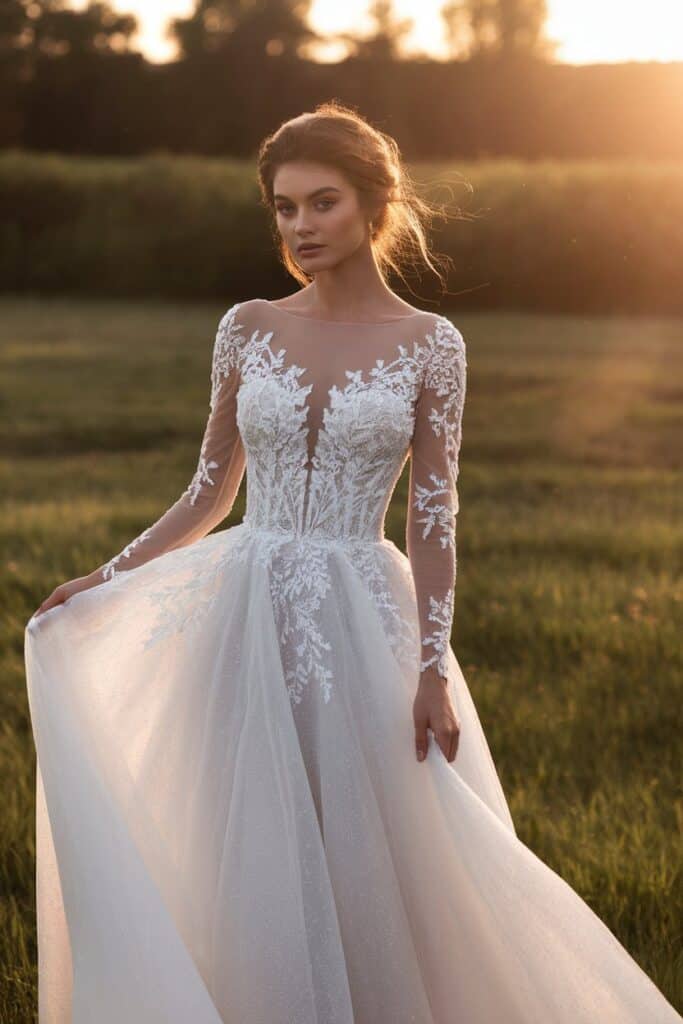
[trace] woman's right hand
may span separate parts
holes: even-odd
[[[88,575],[71,580],[61,584],[55,588],[52,592],[40,605],[32,617],[35,618],[51,608],[63,603],[76,594],[101,584],[103,579],[100,573],[96,572]]]

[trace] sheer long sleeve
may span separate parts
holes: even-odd
[[[135,568],[168,551],[188,545],[207,535],[230,511],[238,491],[245,467],[245,456],[236,421],[236,404],[239,381],[239,352],[244,339],[235,318],[239,304],[235,304],[223,316],[218,326],[212,356],[210,410],[205,428],[196,470],[188,486],[178,499],[160,518],[96,571],[106,581],[121,572]]]
[[[415,426],[412,442],[406,532],[406,545],[415,584],[421,639],[420,673],[434,664],[439,675],[446,678],[447,654],[451,636],[456,572],[456,518],[459,507],[457,486],[463,410],[466,390],[466,348],[461,333],[444,317],[439,317],[430,345],[422,386],[417,402]]]

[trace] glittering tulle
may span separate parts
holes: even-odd
[[[28,689],[39,763],[37,809],[41,1024],[499,1024],[671,1024],[682,1019],[586,903],[518,839],[474,705],[452,649],[448,651],[448,681],[463,729],[457,758],[449,764],[431,735],[426,763],[415,760],[412,709],[420,650],[415,595],[408,560],[388,539],[367,545],[365,562],[347,545],[282,538],[273,559],[273,537],[244,523],[165,554],[30,620],[25,634]],[[312,626],[287,621],[287,610],[274,602],[285,566],[300,558],[325,569],[328,584],[314,612],[321,646],[302,651]],[[391,622],[404,624],[408,643],[389,642]],[[293,680],[287,669],[308,658],[308,674]],[[368,587],[367,565],[384,586]]]

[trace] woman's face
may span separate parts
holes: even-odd
[[[370,244],[368,218],[360,207],[357,190],[334,167],[307,161],[292,161],[280,165],[275,173],[273,185],[275,210],[278,229],[294,260],[306,272],[311,274],[332,268],[352,255],[362,246]],[[307,251],[300,248],[305,244],[320,246]]]

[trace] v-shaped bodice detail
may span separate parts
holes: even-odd
[[[416,343],[412,353],[401,344],[390,359],[379,357],[364,369],[343,369],[344,384],[327,384],[334,372],[334,360],[339,361],[340,352],[329,352],[321,383],[306,382],[313,374],[311,368],[289,360],[287,349],[276,345],[272,331],[261,334],[257,329],[246,342],[241,363],[241,380],[237,395],[237,419],[247,458],[247,522],[269,529],[341,539],[349,537],[379,539],[383,536],[384,513],[407,456],[414,427],[415,406],[424,368],[424,350]]]

